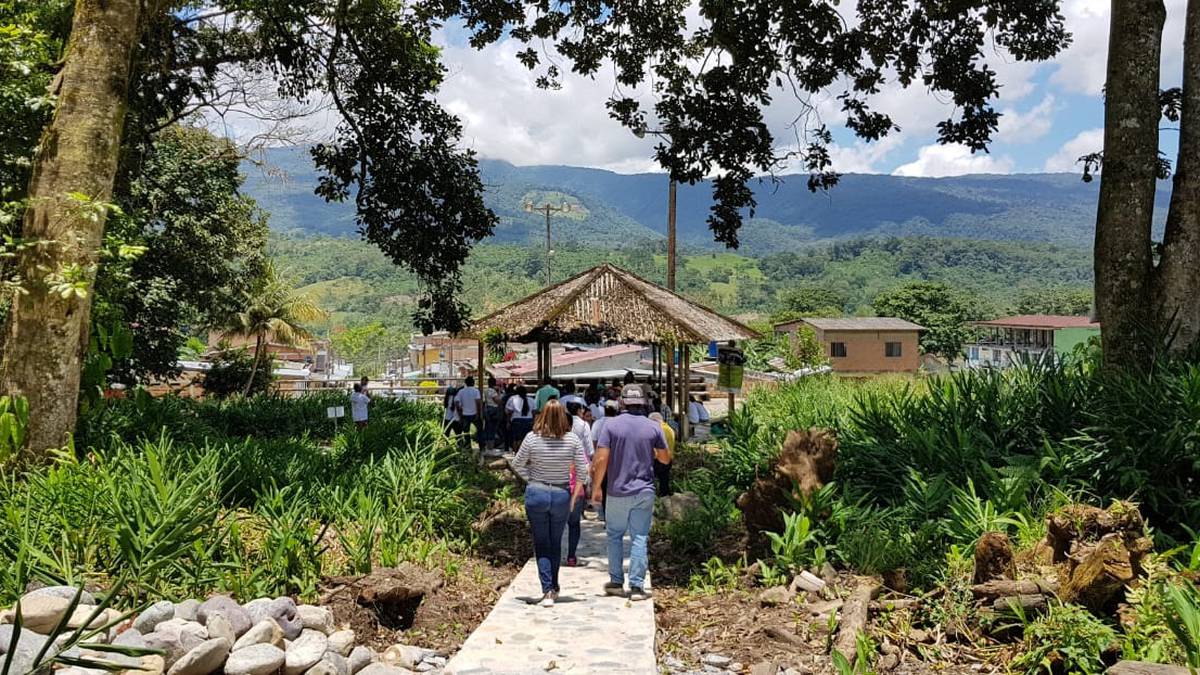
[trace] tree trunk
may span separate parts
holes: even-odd
[[[6,329],[6,348],[0,368],[0,385],[5,393],[25,396],[30,406],[27,451],[35,458],[44,450],[63,445],[75,424],[82,357],[88,341],[92,288],[106,213],[70,197],[74,192],[97,204],[110,202],[126,108],[126,98],[142,3],[137,0],[77,0],[64,68],[59,75],[58,101],[54,118],[41,139],[34,161],[22,237],[43,243],[25,250],[16,263],[26,293],[15,297]],[[72,294],[64,297],[53,288],[54,280],[65,277],[86,283],[87,296]]]
[[[243,392],[243,396],[249,396],[253,387],[261,359],[264,345],[264,336],[260,334],[256,336],[256,341],[253,361],[248,382],[246,384]]]
[[[1174,331],[1173,351],[1183,351],[1194,345],[1200,337],[1200,0],[1189,0],[1185,23],[1184,61],[1182,87],[1183,99],[1179,131],[1179,148],[1165,233],[1163,251],[1159,265],[1157,291],[1164,323]]]
[[[1104,152],[1094,250],[1096,308],[1101,325],[1105,364],[1114,367],[1136,367],[1149,361],[1151,344],[1146,338],[1153,329],[1151,231],[1156,184],[1159,108],[1158,101],[1162,28],[1167,14],[1162,0],[1112,0],[1106,90]]]

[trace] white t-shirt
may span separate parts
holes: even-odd
[[[511,396],[507,405],[508,410],[512,411],[512,418],[516,419],[527,418],[532,418],[534,410],[533,402],[526,400],[529,404],[526,412],[522,413],[523,403],[522,398],[518,396]]]
[[[466,417],[474,416],[478,414],[479,403],[482,397],[478,388],[472,387],[466,387],[458,392],[455,396],[455,401],[460,407],[462,415]]]
[[[593,439],[589,425],[582,418],[572,416],[572,431],[580,440],[583,446],[586,456],[590,462],[594,454],[594,448]]]
[[[604,406],[601,404],[594,404],[589,406],[589,409],[592,415],[594,420],[600,420],[604,415]]]
[[[585,400],[581,397],[575,394],[568,394],[561,397],[560,402],[565,406],[573,402],[583,405],[585,404]]]
[[[367,421],[368,417],[368,405],[370,401],[370,397],[364,393],[360,392],[352,392],[350,395],[352,419],[354,422]]]

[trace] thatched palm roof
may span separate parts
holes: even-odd
[[[514,342],[532,342],[543,340],[563,342],[610,343],[698,343],[756,338],[758,334],[748,327],[613,265],[605,263],[518,301],[472,323],[466,334],[478,338],[495,329]]]

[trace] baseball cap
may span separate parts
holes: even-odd
[[[622,388],[621,395],[621,400],[624,405],[645,405],[645,396],[642,386],[637,384],[627,384]]]

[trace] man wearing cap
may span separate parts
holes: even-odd
[[[607,477],[607,501],[605,510],[610,580],[603,589],[607,595],[624,595],[623,539],[627,531],[631,538],[629,596],[632,601],[650,598],[644,587],[648,563],[648,541],[651,525],[655,493],[654,460],[670,465],[672,458],[661,426],[648,418],[647,399],[641,385],[627,384],[622,389],[620,398],[626,409],[615,418],[607,418],[596,441],[592,501],[599,503],[603,498],[601,486]]]

